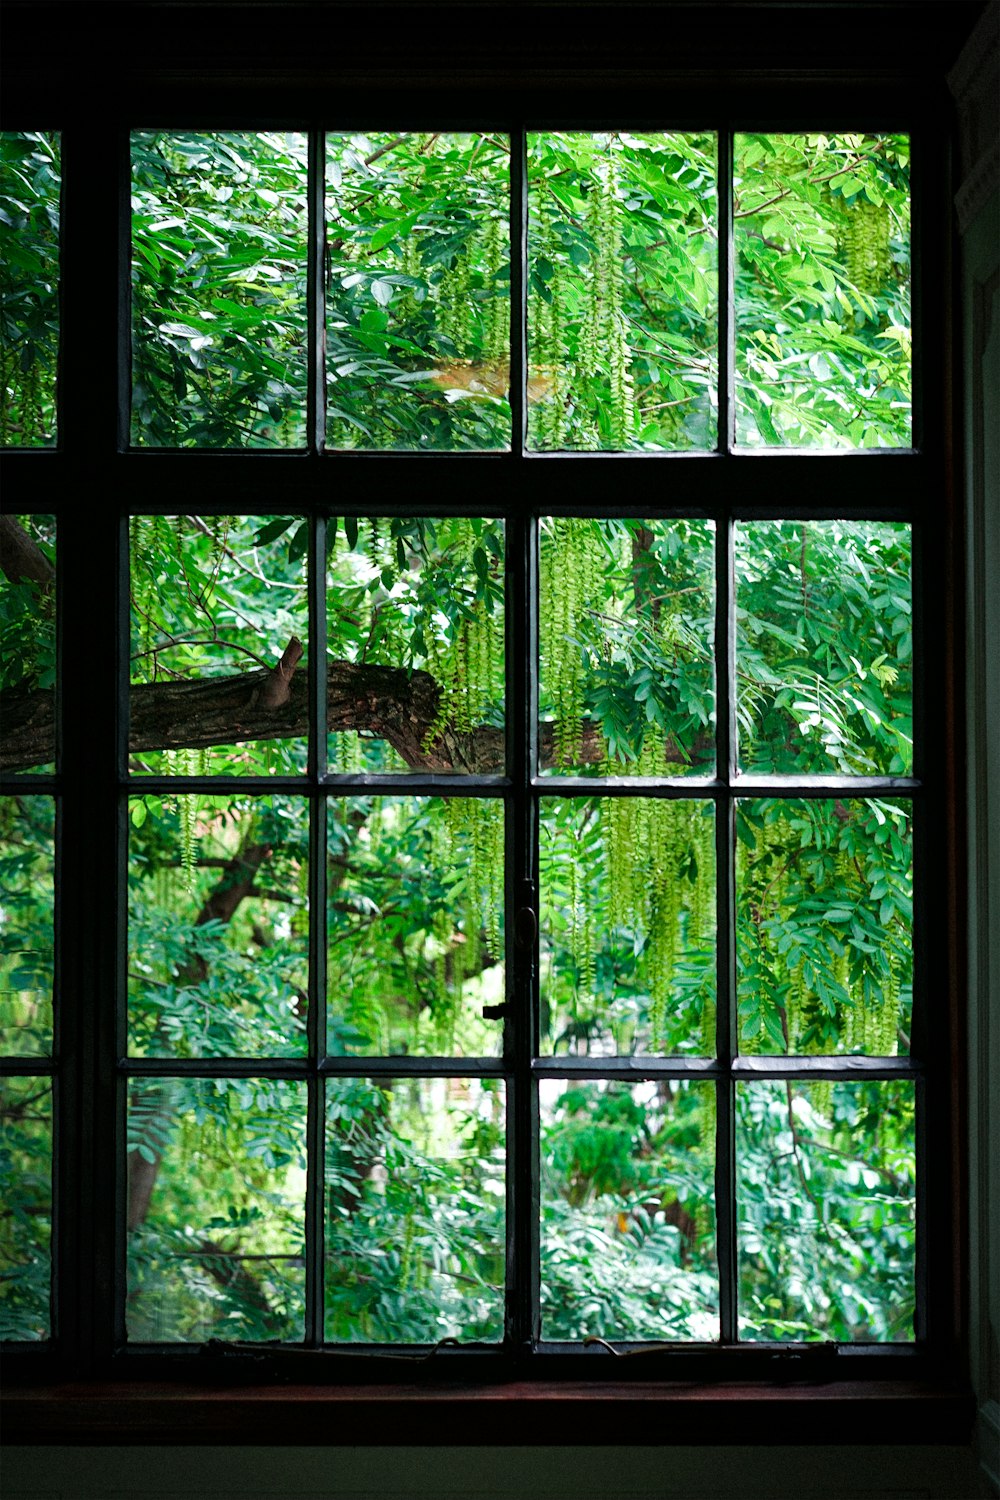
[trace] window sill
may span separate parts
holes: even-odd
[[[849,1437],[852,1443],[969,1444],[976,1410],[972,1394],[929,1382],[883,1381],[728,1384],[512,1381],[504,1384],[210,1386],[161,1383],[62,1384],[8,1391],[2,1403],[2,1424],[7,1444],[222,1444],[264,1441],[269,1444],[384,1445],[558,1445],[559,1441],[628,1444],[830,1443]]]

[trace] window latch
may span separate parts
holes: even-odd
[[[515,920],[515,942],[519,949],[526,950],[532,949],[537,935],[538,926],[536,913],[533,906],[525,906],[518,911]]]

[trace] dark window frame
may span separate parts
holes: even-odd
[[[296,512],[314,517],[313,558],[322,558],[322,520],[373,481],[377,489],[368,512],[505,513],[528,579],[528,533],[535,514],[613,513],[603,497],[635,485],[638,464],[650,464],[648,493],[693,484],[700,504],[640,505],[644,513],[710,515],[724,528],[737,519],[866,518],[913,520],[915,647],[924,665],[914,678],[915,714],[924,722],[924,759],[913,779],[933,783],[936,810],[916,851],[916,930],[926,944],[936,912],[957,889],[952,663],[945,631],[925,628],[936,595],[929,568],[939,557],[933,538],[950,525],[947,135],[942,136],[942,98],[914,99],[912,76],[888,82],[849,71],[798,84],[779,66],[742,73],[734,62],[711,76],[638,73],[633,61],[585,65],[553,87],[526,80],[516,66],[476,87],[455,83],[454,61],[442,55],[435,71],[389,60],[383,74],[313,74],[296,80],[291,62],[276,82],[262,69],[238,78],[211,67],[150,70],[135,46],[135,65],[116,100],[101,100],[96,115],[114,135],[117,167],[96,179],[86,168],[94,102],[59,97],[58,84],[30,74],[8,91],[4,126],[62,130],[65,216],[59,442],[56,451],[2,455],[7,508],[58,515],[61,758],[55,779],[18,778],[60,798],[58,973],[64,996],[57,1028],[58,1142],[76,1141],[76,1151],[58,1153],[54,1239],[60,1272],[54,1305],[58,1334],[51,1348],[17,1350],[28,1381],[80,1376],[104,1381],[270,1379],[354,1384],[374,1380],[415,1388],[450,1379],[598,1382],[639,1381],[830,1381],[846,1401],[855,1381],[918,1383],[961,1381],[961,1195],[955,931],[941,932],[922,962],[927,994],[948,994],[949,1005],[924,1006],[928,1103],[922,1112],[921,1269],[926,1337],[912,1348],[828,1346],[680,1350],[614,1365],[606,1354],[549,1351],[527,1364],[520,1339],[502,1359],[444,1352],[423,1364],[290,1350],[271,1359],[182,1349],[161,1356],[117,1347],[113,1266],[122,1266],[121,1234],[107,1209],[111,1189],[122,1190],[120,1037],[103,999],[119,980],[113,937],[122,920],[121,864],[115,841],[95,842],[98,828],[123,830],[122,684],[102,656],[108,642],[120,642],[127,588],[123,517],[128,510],[168,513],[181,493],[201,492],[199,512]],[[914,449],[856,454],[746,453],[619,455],[482,454],[177,453],[128,450],[128,317],[119,294],[128,277],[128,128],[329,128],[404,124],[408,128],[596,128],[626,119],[635,127],[909,129],[913,143]],[[522,814],[553,782],[532,786],[528,764],[528,662],[518,650],[527,602],[513,591],[508,610],[511,645],[511,797]],[[720,711],[718,798],[731,807],[734,793],[724,773],[729,737]],[[321,706],[321,653],[311,651],[313,715]],[[310,278],[312,319],[321,321],[318,262]],[[725,587],[719,597],[719,641],[731,632]],[[636,82],[670,107],[636,106]],[[521,1142],[530,1141],[527,1091],[521,1087]],[[572,499],[558,497],[554,465],[571,479]],[[514,431],[523,423],[523,403],[512,379]],[[512,244],[518,244],[519,193],[512,194]],[[456,480],[475,505],[449,499]],[[517,1065],[524,1084],[532,1065],[522,1049]],[[377,498],[382,487],[409,500],[394,504]],[[528,1315],[523,1295],[515,1325],[523,1335]],[[512,294],[523,301],[522,277],[512,269]],[[88,725],[85,742],[74,744],[76,724]],[[311,411],[315,413],[316,372],[310,368]],[[930,872],[949,871],[944,893]],[[106,1211],[88,1220],[95,1194]],[[523,336],[511,362],[523,368]],[[266,118],[250,102],[266,97]],[[509,883],[509,906],[523,904]]]

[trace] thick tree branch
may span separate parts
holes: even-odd
[[[302,737],[308,733],[308,684],[303,674],[287,677],[289,651],[273,672],[256,671],[224,677],[164,681],[131,687],[129,752],[218,746]],[[504,732],[499,726],[481,725],[463,734],[446,728],[427,742],[438,711],[439,686],[429,673],[376,665],[331,661],[328,666],[327,720],[330,731],[356,731],[389,742],[411,770],[438,773],[456,772],[501,773],[504,769]],[[54,700],[50,690],[0,696],[0,771],[17,771],[50,761],[54,755]],[[582,760],[594,764],[604,758],[605,744],[598,725],[586,721],[582,736]],[[555,765],[554,733],[550,724],[540,726],[540,756],[543,767]],[[283,701],[270,702],[284,691]]]
[[[48,593],[55,583],[54,568],[41,549],[29,534],[12,515],[0,515],[0,570],[12,583],[31,582],[37,584],[42,593]]]

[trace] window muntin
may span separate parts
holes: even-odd
[[[731,1065],[725,1059],[725,1046],[719,1048],[721,1060],[709,1066],[714,1070],[709,1074],[714,1078],[719,1077],[725,1079],[721,1087],[716,1087],[720,1120],[724,1121],[727,1113],[732,1117],[734,1084],[737,1090],[742,1086],[738,1062]],[[725,615],[728,601],[732,596],[732,565],[728,548],[726,526],[718,527],[718,541],[714,550],[714,557],[717,582],[721,583],[724,575],[729,581],[723,585],[717,601],[717,621],[720,614]],[[735,1288],[731,1285],[727,1288],[724,1283],[720,1288],[720,1296],[723,1336],[724,1340],[731,1338],[732,1334],[726,1331],[733,1329],[732,1310]],[[717,723],[717,745],[724,747],[729,744],[729,732],[733,717],[732,710],[733,695],[730,690],[728,703],[719,707]],[[309,556],[314,562],[318,551],[322,546],[322,523],[325,518],[317,513],[317,519],[308,527],[308,542]],[[712,787],[712,796],[725,807],[732,807],[736,786],[731,782],[722,787],[717,785]],[[530,777],[527,789],[527,802],[533,807],[542,791],[542,785],[531,782]],[[720,1008],[719,1029],[719,1036],[723,1037],[730,1024],[730,1018],[726,1013],[726,1006]],[[719,641],[717,636],[716,662],[721,673],[727,669],[724,660],[727,653],[719,648]],[[725,1161],[725,1152],[717,1163],[716,1174],[724,1177],[732,1166]],[[547,1070],[541,1065],[547,1060],[540,1057],[531,1065],[531,1071],[541,1078]],[[719,508],[716,519],[721,520],[732,517],[733,505],[727,505]],[[718,900],[720,907],[724,909],[727,903],[727,896],[724,889],[725,882],[720,882]],[[511,521],[515,519],[522,520],[524,513],[521,506],[511,508],[509,513]],[[517,679],[519,669],[515,663],[508,662],[508,676]],[[515,550],[517,539],[517,529],[515,525],[513,538],[508,537],[508,543],[511,553]],[[523,587],[524,575],[520,574],[520,563],[514,568],[514,575],[518,580],[519,588]],[[440,1076],[437,1066],[429,1062],[427,1076]],[[568,788],[552,788],[554,795],[560,796],[574,789]],[[376,1069],[369,1076],[388,1076],[383,1069]],[[314,1327],[317,1303],[313,1294],[313,1310],[312,1321]],[[317,1050],[313,1055],[317,1060],[323,1057],[322,1049],[317,1046]],[[720,929],[729,932],[729,921],[720,923]],[[600,1079],[600,1068],[607,1066],[598,1060],[596,1076]],[[508,796],[508,801],[512,801],[516,806],[518,798],[516,793]],[[528,507],[529,513],[533,510],[536,516],[540,508],[536,505]],[[633,794],[641,794],[644,788],[636,786]],[[575,790],[592,792],[593,788],[575,788]],[[315,1126],[311,1130],[311,1140],[315,1142]],[[314,592],[313,598],[314,612],[318,601]],[[532,674],[532,669],[529,663],[527,671],[528,679]],[[550,1062],[558,1067],[558,1061],[552,1058]],[[719,1198],[721,1210],[725,1195]],[[891,1082],[891,1077],[880,1081],[886,1083]],[[725,1212],[720,1212],[720,1219],[725,1219]],[[723,1225],[721,1232],[724,1236],[727,1231]],[[918,1075],[921,1071],[918,1064],[915,1071]],[[720,764],[725,759],[725,755],[720,755]],[[725,1134],[724,1124],[719,1137]],[[480,794],[481,788],[475,787],[476,793]],[[676,1069],[676,1062],[668,1065]],[[312,1075],[312,1061],[310,1067],[310,1077]],[[522,1256],[521,1265],[526,1264]],[[892,1076],[898,1069],[898,1062]],[[312,1253],[315,1262],[315,1248]],[[315,1118],[315,1105],[312,1118]],[[784,507],[775,507],[780,511]],[[534,516],[530,516],[530,520],[534,521]],[[517,879],[517,870],[513,874]],[[310,1320],[307,1316],[307,1327]],[[136,1072],[135,1076],[143,1076]],[[310,1221],[315,1225],[315,1220]],[[417,1063],[418,1068],[422,1065]]]

